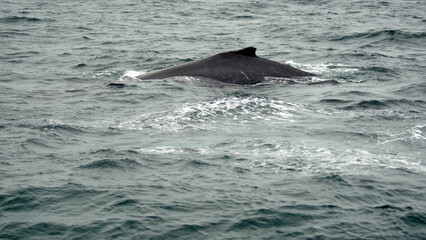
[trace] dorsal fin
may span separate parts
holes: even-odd
[[[256,48],[252,47],[248,47],[240,50],[234,51],[232,53],[246,56],[255,57],[256,57]]]

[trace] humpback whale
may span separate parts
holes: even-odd
[[[145,74],[137,77],[141,79],[161,79],[179,76],[186,76],[208,78],[228,83],[247,85],[260,83],[264,81],[266,77],[289,78],[303,77],[310,76],[314,76],[313,74],[297,69],[291,66],[256,56],[256,48],[252,47],[248,47],[240,50],[221,53],[210,57],[180,65]]]

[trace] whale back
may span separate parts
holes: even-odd
[[[264,81],[265,77],[276,77],[289,78],[307,76],[312,76],[312,74],[295,68],[288,65],[262,58],[256,55],[256,48],[252,47],[248,47],[240,50],[221,53],[204,59],[168,68],[144,75],[139,78],[144,79],[160,79],[179,76],[188,76],[209,78],[224,82],[238,84],[255,84]]]

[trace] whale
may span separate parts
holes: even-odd
[[[248,47],[239,50],[220,53],[206,58],[148,73],[141,75],[138,78],[143,80],[148,79],[162,79],[182,76],[204,78],[213,79],[219,81],[233,84],[248,85],[256,84],[264,82],[267,78],[297,78],[314,76],[314,74],[292,67],[292,66],[263,58],[256,55],[256,48],[252,47]]]

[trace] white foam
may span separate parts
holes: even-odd
[[[361,174],[378,168],[399,169],[405,169],[417,172],[426,172],[426,167],[419,161],[414,161],[408,157],[386,153],[373,153],[365,150],[355,149],[340,150],[327,148],[319,148],[304,146],[293,146],[287,147],[280,145],[273,149],[254,149],[250,151],[242,150],[245,152],[237,152],[238,157],[247,158],[247,162],[240,161],[235,163],[238,167],[248,168],[252,171],[267,171],[280,172],[289,170],[304,174],[319,173],[359,173]]]
[[[413,127],[411,129],[412,138],[417,139],[426,140],[426,136],[425,129],[426,131],[426,126],[425,124],[421,124]]]
[[[175,155],[188,154],[186,153],[192,154],[197,153],[195,154],[205,155],[211,153],[211,149],[205,148],[187,148],[168,146],[157,146],[159,147],[149,148],[141,148],[137,150],[140,153],[152,154],[163,155],[168,155],[172,154]]]
[[[283,101],[250,96],[245,98],[237,97],[231,97],[223,98],[211,101],[205,101],[185,104],[169,111],[154,113],[140,115],[137,119],[121,122],[118,127],[126,129],[133,129],[142,130],[150,128],[158,129],[164,131],[181,131],[187,129],[211,129],[217,121],[221,120],[228,121],[238,121],[238,123],[243,123],[262,120],[262,121],[275,120],[280,120],[293,121],[294,112],[305,109],[304,107],[296,104],[287,103]]]
[[[252,172],[271,172],[278,173],[283,172],[290,173],[294,172],[298,174],[322,174],[326,173],[335,174],[368,174],[372,171],[376,171],[382,169],[403,169],[415,172],[426,173],[426,167],[419,161],[414,161],[408,157],[397,154],[383,153],[376,153],[360,149],[334,149],[323,147],[314,147],[303,145],[292,145],[268,144],[260,140],[248,140],[244,142],[233,142],[223,146],[212,144],[210,146],[192,147],[185,148],[185,147],[162,146],[151,148],[142,148],[137,151],[141,153],[161,155],[174,155],[197,154],[203,156],[218,156],[224,153],[231,156],[233,160],[228,163],[237,168],[248,169]]]
[[[357,68],[342,64],[325,63],[311,64],[305,64],[297,63],[292,60],[291,60],[284,62],[287,64],[304,70],[315,74],[322,75],[331,75],[334,73],[354,73],[359,71],[359,68]]]
[[[381,137],[379,138],[378,143],[383,145],[388,144],[395,142],[401,141],[402,142],[417,142],[421,144],[423,143],[424,144],[423,140],[426,140],[426,135],[425,131],[426,129],[426,125],[424,124],[420,124],[409,127],[402,131],[400,129],[398,130],[402,132],[389,132],[383,133]]]
[[[124,82],[127,80],[139,80],[138,77],[146,73],[146,71],[139,71],[131,70],[127,70],[122,74],[124,75],[120,76],[119,81]]]
[[[182,149],[169,146],[160,146],[162,147],[148,148],[143,148],[136,150],[141,153],[158,154],[177,154],[182,153],[185,151]]]
[[[108,77],[112,76],[115,73],[111,71],[106,70],[108,71],[106,71],[100,72],[93,75],[92,78],[96,78],[96,79]]]

